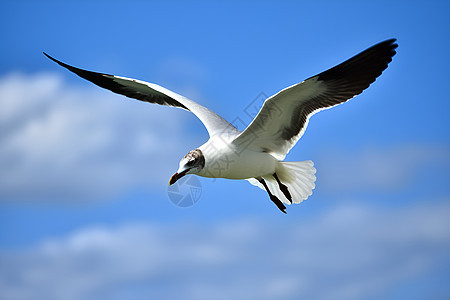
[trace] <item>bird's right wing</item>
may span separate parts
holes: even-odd
[[[324,110],[345,102],[359,94],[371,84],[385,70],[395,54],[396,45],[394,38],[373,46],[348,60],[330,69],[281,91],[266,100],[259,113],[252,122],[232,143],[239,149],[248,149],[270,153],[278,159],[282,160],[303,134],[307,126],[310,117],[319,111]]]
[[[100,73],[85,70],[74,67],[64,63],[50,56],[44,52],[45,56],[72,72],[81,77],[101,87],[122,95],[142,101],[168,106],[178,107],[190,111],[196,115],[205,126],[210,136],[218,134],[233,134],[237,135],[239,132],[236,128],[224,119],[212,111],[201,105],[187,98],[158,85],[134,79],[127,78],[119,76]]]

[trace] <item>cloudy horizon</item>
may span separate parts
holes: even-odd
[[[450,272],[450,160],[448,75],[450,35],[449,4],[441,0],[426,3],[394,2],[241,2],[237,3],[111,1],[1,2],[0,35],[4,44],[0,64],[0,300],[143,299],[326,299],[341,300],[448,299]],[[182,207],[171,197],[178,191],[168,190],[168,182],[183,155],[207,141],[207,130],[190,112],[137,101],[106,91],[78,77],[44,57],[43,51],[75,67],[148,81],[163,86],[208,107],[241,128],[249,123],[266,97],[325,70],[379,42],[397,37],[398,51],[387,69],[367,90],[346,103],[314,115],[298,144],[287,154],[286,161],[312,160],[317,171],[316,187],[307,201],[287,207],[287,214],[281,214],[265,192],[245,181],[196,177],[195,186],[181,186],[176,197],[195,191],[200,197],[192,206]]]
[[[408,280],[414,281],[438,271],[448,273],[441,264],[450,249],[450,238],[448,234],[450,206],[449,199],[444,199],[433,206],[418,204],[406,210],[399,209],[388,211],[368,206],[348,205],[324,213],[313,220],[297,224],[292,222],[282,225],[269,226],[262,220],[244,220],[230,221],[207,228],[196,224],[166,225],[146,223],[126,224],[111,227],[97,226],[81,229],[62,238],[46,240],[24,251],[14,252],[0,251],[0,299],[97,299],[101,294],[109,299],[138,298],[154,298],[177,299],[181,293],[184,299],[287,299],[309,298],[324,299],[376,299],[395,292],[397,285]],[[432,284],[436,294],[449,291],[447,286],[438,287]],[[166,290],[175,282],[177,290]],[[263,247],[265,240],[272,240],[271,244]]]

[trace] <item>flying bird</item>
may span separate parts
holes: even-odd
[[[245,130],[240,131],[222,117],[205,107],[181,95],[155,84],[129,78],[84,70],[66,64],[44,53],[48,58],[81,77],[101,87],[122,95],[142,101],[181,108],[195,114],[205,126],[209,134],[209,141],[186,154],[181,160],[177,172],[170,178],[169,185],[173,184],[185,175],[190,174],[211,178],[244,179],[266,191],[273,202],[282,212],[286,213],[286,204],[299,203],[308,198],[315,187],[316,171],[312,161],[288,162],[283,159],[302,136],[312,115],[322,110],[330,108],[347,101],[365,90],[387,67],[396,53],[397,44],[395,39],[389,39],[373,46],[342,63],[332,68],[289,87],[266,99],[258,114]]]

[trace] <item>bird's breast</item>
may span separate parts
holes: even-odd
[[[274,173],[277,161],[273,156],[267,153],[248,150],[238,151],[231,146],[210,151],[207,149],[201,149],[205,157],[205,166],[197,175],[205,177],[235,179],[247,179],[266,175]]]

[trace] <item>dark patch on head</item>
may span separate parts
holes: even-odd
[[[201,150],[199,149],[195,149],[186,154],[184,158],[188,160],[189,161],[185,164],[188,166],[193,167],[198,167],[201,169],[204,167],[205,163],[205,159]]]

